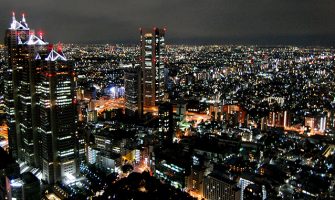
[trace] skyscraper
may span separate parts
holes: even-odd
[[[14,158],[25,162],[29,165],[43,169],[43,178],[52,183],[59,180],[67,174],[76,174],[75,149],[76,117],[75,110],[74,74],[73,66],[67,61],[60,48],[56,52],[52,46],[43,40],[42,33],[38,36],[29,28],[24,15],[19,23],[13,14],[12,22],[10,28],[6,31],[5,42],[7,49],[7,53],[8,65],[5,70],[5,102],[7,117],[7,121],[9,128],[9,145],[10,151]]]
[[[142,113],[142,106],[141,77],[141,71],[139,66],[136,66],[125,69],[124,75],[125,95],[125,105],[126,109],[125,111],[128,116],[141,115]]]
[[[75,92],[74,71],[73,66],[68,62],[61,49],[59,47],[56,52],[53,48],[45,59],[45,63],[42,67],[41,80],[40,115],[41,126],[40,126],[42,146],[42,158],[43,170],[42,175],[44,179],[51,183],[61,180],[68,175],[74,175],[77,173],[76,160],[75,138],[76,136],[76,105]]]
[[[165,29],[160,29],[156,27],[152,29],[140,29],[141,37],[141,60],[142,76],[143,92],[142,90],[143,98],[143,104],[144,108],[147,108],[158,105],[157,103],[163,100],[164,94],[164,66],[166,53],[165,44]]]
[[[8,65],[5,71],[5,103],[7,116],[7,120],[9,128],[9,141],[10,151],[14,158],[18,158],[26,162],[31,165],[35,166],[39,166],[38,155],[38,142],[37,125],[36,116],[38,116],[36,112],[36,80],[39,69],[34,66],[34,59],[37,52],[47,50],[47,43],[45,42],[32,31],[29,28],[24,15],[19,23],[15,18],[15,14],[13,12],[12,22],[10,28],[6,30],[5,43],[7,47]]]
[[[17,66],[19,59],[19,53],[20,49],[18,47],[19,42],[23,43],[22,42],[22,38],[24,41],[29,35],[29,28],[27,23],[21,23],[16,20],[14,12],[13,14],[11,26],[6,30],[5,39],[5,44],[7,48],[7,57],[8,63],[4,70],[4,92],[5,110],[7,114],[6,117],[8,127],[9,143],[9,149],[10,153],[16,160],[19,156],[19,149],[21,145],[20,139],[16,133],[15,119],[14,100],[14,90],[13,69]]]

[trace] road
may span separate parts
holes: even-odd
[[[203,122],[202,121],[206,122],[204,121],[208,121],[212,118],[209,115],[205,114],[203,114],[192,112],[187,111],[186,114],[186,121],[189,122],[193,121],[195,122],[194,127],[197,127],[199,123]]]
[[[101,100],[97,101],[95,107],[95,108],[98,112],[98,114],[100,114],[107,110],[117,109],[122,108],[124,111],[125,107],[125,102],[124,98],[115,98],[117,99]]]
[[[0,146],[5,149],[9,148],[8,147],[8,126],[6,124],[2,124],[4,125],[0,126],[0,138],[4,138],[4,139],[0,141]]]

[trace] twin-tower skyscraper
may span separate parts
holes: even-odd
[[[4,69],[4,81],[5,89],[4,94],[5,106],[7,117],[10,153],[14,158],[27,163],[42,170],[42,178],[49,183],[54,183],[61,180],[68,175],[75,175],[78,173],[77,154],[77,149],[75,148],[76,128],[75,74],[73,66],[64,55],[60,46],[55,49],[52,45],[45,41],[42,34],[37,34],[30,29],[24,15],[19,22],[13,13],[12,20],[10,27],[6,30],[5,39],[5,43],[7,50],[7,56],[8,64]]]
[[[165,86],[165,77],[166,53],[165,34],[166,30],[164,27],[163,29],[155,27],[151,29],[140,29],[140,66],[133,67],[125,70],[125,93],[126,111],[129,115],[136,114],[140,116],[144,113],[156,111],[158,104],[162,102],[164,98]]]

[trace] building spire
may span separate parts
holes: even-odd
[[[12,22],[15,22],[16,20],[15,16],[15,12],[13,10],[12,15]]]
[[[22,13],[22,22],[26,23],[25,15],[26,14]]]
[[[39,31],[39,36],[42,41],[43,39],[43,32],[41,31]]]

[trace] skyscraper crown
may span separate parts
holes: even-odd
[[[44,41],[33,33],[31,35],[30,33],[29,39],[23,44],[32,45],[47,45],[48,43]]]
[[[62,51],[58,50],[58,52],[53,49],[51,51],[45,60],[48,61],[55,61],[59,60],[63,61],[67,61],[67,60]]]
[[[26,20],[24,14],[22,16],[22,20],[19,22],[17,21],[15,16],[15,12],[13,12],[12,17],[12,21],[11,25],[9,29],[14,30],[29,30],[28,23],[27,25]]]

